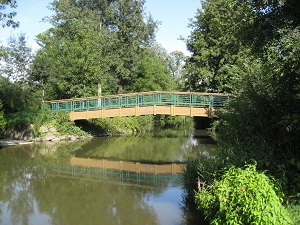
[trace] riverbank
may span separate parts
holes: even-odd
[[[4,147],[18,145],[32,144],[34,142],[30,141],[18,140],[4,139],[0,139],[0,147]]]

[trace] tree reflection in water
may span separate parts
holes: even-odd
[[[97,153],[112,154],[112,148],[123,143],[123,151],[119,146],[116,150],[116,155],[110,158],[116,158],[120,156],[125,158],[134,155],[134,150],[139,157],[144,154],[148,157],[143,160],[149,162],[151,158],[159,162],[166,162],[174,160],[174,155],[180,154],[180,147],[188,141],[188,137],[181,137],[176,140],[169,138],[155,142],[146,151],[142,152],[141,147],[131,151],[130,147],[134,145],[138,146],[142,143],[151,144],[150,140],[132,138],[132,142],[125,142],[121,139],[116,139],[114,143],[101,144],[91,141],[82,141],[71,143],[59,143],[48,146],[41,144],[9,147],[0,149],[0,207],[0,224],[72,224],[131,224],[179,224],[186,225],[199,224],[198,220],[190,219],[194,217],[179,206],[182,192],[180,183],[171,184],[167,181],[163,181],[157,185],[151,186],[149,181],[145,187],[140,183],[133,185],[123,179],[119,183],[121,171],[117,176],[118,181],[110,182],[103,180],[94,181],[89,177],[82,176],[80,177],[51,174],[48,169],[54,163],[66,166],[74,154],[84,155],[88,152]],[[176,154],[171,150],[170,144],[174,148],[175,143],[180,145],[176,150]],[[194,154],[195,148],[187,150],[183,153],[190,151]],[[87,146],[91,146],[90,150],[86,150]],[[155,179],[150,176],[146,179]],[[105,145],[109,147],[103,149]],[[169,179],[166,175],[165,179]]]

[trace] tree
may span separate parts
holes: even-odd
[[[179,89],[184,89],[184,77],[185,73],[184,66],[186,58],[186,57],[182,52],[178,51],[173,51],[175,52],[171,52],[168,59],[168,65],[169,69],[171,72],[172,77],[174,81],[177,85]]]
[[[4,11],[8,5],[12,9],[17,7],[17,1],[15,0],[0,0],[0,20],[0,25],[3,27],[11,27],[15,28],[19,27],[19,22],[14,21],[13,19],[16,15],[16,12],[12,11],[13,12],[5,13],[1,12],[2,11]]]
[[[188,61],[189,73],[191,85],[194,90],[204,90],[209,87],[213,87],[210,79],[213,78],[211,71],[219,71],[215,74],[220,76],[220,69],[216,70],[211,65],[226,65],[221,63],[229,59],[231,63],[227,64],[230,79],[223,83],[231,87],[231,95],[229,105],[223,110],[218,111],[218,118],[215,122],[213,127],[215,138],[218,142],[219,150],[214,160],[218,167],[204,164],[200,166],[201,162],[195,164],[198,174],[210,174],[213,178],[209,180],[218,179],[224,168],[231,164],[241,168],[246,163],[256,162],[258,170],[265,170],[280,181],[285,193],[291,195],[299,193],[300,187],[300,156],[299,152],[300,146],[299,134],[300,130],[300,94],[300,26],[298,14],[299,1],[227,1],[229,7],[235,6],[228,14],[232,19],[227,19],[224,24],[215,18],[224,18],[223,4],[219,4],[222,0],[207,0],[203,6],[203,10],[198,13],[198,18],[188,44],[192,51],[192,56]],[[222,60],[214,60],[213,50],[218,53],[224,53],[215,56],[227,56]],[[236,55],[229,50],[227,43],[232,43],[232,47],[237,49]],[[228,31],[221,36],[219,31],[226,27]],[[218,4],[219,10],[211,11],[209,7],[216,9]],[[188,167],[194,176],[193,166]],[[226,38],[220,43],[221,37]],[[212,26],[214,21],[217,26]]]
[[[251,7],[255,15],[253,20],[253,24],[249,24],[245,28],[243,34],[241,34],[241,40],[247,45],[251,46],[253,52],[256,52],[256,54],[262,53],[262,51],[266,45],[274,40],[278,40],[281,36],[279,32],[281,28],[282,29],[289,28],[287,29],[294,28],[299,26],[300,20],[300,12],[299,10],[300,6],[300,2],[297,0],[271,0],[267,1],[253,0],[245,0]]]
[[[239,59],[246,57],[244,56],[248,54],[248,49],[244,47],[238,38],[237,33],[244,28],[247,23],[252,24],[253,12],[248,3],[231,0],[208,0],[202,3],[202,10],[199,10],[194,21],[189,25],[193,30],[187,41],[187,48],[192,53],[191,57],[188,57],[186,66],[187,72],[187,81],[192,90],[197,91],[205,91],[232,92],[235,88],[235,83],[238,78],[238,73],[232,70],[231,65],[235,65]]]
[[[31,48],[27,46],[25,34],[20,34],[16,37],[10,37],[7,47],[3,47],[4,51],[1,62],[2,65],[0,71],[1,75],[0,78],[0,101],[2,101],[4,112],[6,114],[17,112],[24,110],[28,110],[32,107],[36,107],[37,101],[35,94],[34,86],[29,84],[29,76],[31,69],[31,65],[33,57]]]
[[[5,53],[3,62],[4,66],[2,66],[1,71],[0,69],[1,74],[7,77],[11,80],[15,82],[26,83],[28,80],[29,72],[33,57],[32,50],[31,48],[27,46],[25,34],[20,33],[17,37],[10,37],[9,41],[8,42],[8,47],[5,48]]]
[[[54,27],[50,29],[45,33],[38,36],[41,49],[37,54],[34,64],[32,76],[32,80],[38,83],[46,88],[46,95],[50,94],[51,98],[64,98],[88,96],[97,94],[97,85],[105,93],[115,93],[131,89],[132,84],[137,75],[142,55],[142,49],[146,47],[152,37],[156,24],[150,19],[147,23],[144,17],[143,7],[144,1],[131,0],[129,1],[118,0],[112,1],[104,0],[93,3],[89,1],[82,0],[78,1],[72,0],[57,0],[52,3],[52,10],[56,13],[50,20]]]
[[[118,0],[111,4],[110,11],[111,9],[111,17],[109,18],[111,21],[109,28],[116,32],[117,38],[113,52],[116,63],[112,65],[111,70],[116,76],[118,83],[118,93],[122,93],[129,87],[136,77],[139,66],[139,63],[141,59],[142,48],[147,46],[153,39],[156,26],[151,17],[147,21],[143,7],[145,0]]]
[[[14,83],[9,80],[9,79],[2,76],[0,76],[0,101],[2,102],[4,115],[8,115],[17,112],[26,111],[30,111],[33,107],[35,110],[40,106],[40,102],[38,98],[36,98],[35,92],[34,88],[28,85],[29,84],[18,83]]]
[[[271,22],[270,15],[274,15],[272,31],[265,38],[262,34],[263,45],[257,41],[261,36],[254,36],[250,37],[246,40],[243,39],[243,34],[239,36],[242,43],[247,43],[251,48],[251,56],[248,60],[234,66],[240,72],[241,78],[238,83],[239,88],[233,101],[229,104],[229,108],[224,112],[219,115],[220,120],[216,124],[218,143],[222,148],[222,152],[228,154],[227,156],[233,164],[240,165],[249,159],[256,160],[260,169],[269,171],[275,177],[281,180],[286,193],[294,194],[299,193],[300,187],[300,164],[299,166],[300,156],[299,152],[300,146],[299,134],[300,132],[300,111],[299,107],[300,101],[300,97],[299,93],[300,87],[300,23],[296,24],[297,19],[285,14],[285,7],[274,0],[272,7],[268,8],[269,4],[252,4],[253,11],[259,12],[253,20],[265,21],[258,28],[257,23],[253,23],[253,27],[249,26],[249,30],[261,29]],[[295,8],[299,2],[287,1],[291,4],[293,2]],[[267,7],[268,12],[264,12]]]
[[[131,91],[135,91],[139,92],[146,91],[157,91],[162,90],[160,91],[174,90],[175,86],[175,83],[171,76],[171,72],[168,67],[168,61],[169,57],[167,53],[164,49],[157,45],[152,45],[154,46],[144,49],[143,52],[142,57],[138,72],[137,77],[134,81]]]
[[[109,32],[105,32],[97,22],[98,18],[94,12],[86,8],[80,8],[75,6],[69,1],[54,1],[52,4],[57,13],[51,20],[54,27],[42,34],[38,35],[38,42],[42,48],[37,53],[34,61],[31,79],[39,84],[46,92],[46,98],[63,98],[80,97],[96,95],[97,91],[97,83],[101,82],[103,86],[109,76],[105,73],[109,70],[107,60],[105,49],[111,47],[109,39],[114,37]]]

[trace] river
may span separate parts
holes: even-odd
[[[29,225],[52,224],[71,225],[94,224],[113,225],[117,224],[128,225],[183,225],[206,224],[197,210],[185,203],[184,198],[184,193],[181,182],[182,167],[188,158],[195,157],[199,154],[211,154],[214,150],[214,143],[200,131],[190,132],[169,130],[151,135],[120,137],[105,137],[73,142],[55,143],[36,143],[28,145],[11,146],[0,149],[0,207],[0,224],[16,224]]]

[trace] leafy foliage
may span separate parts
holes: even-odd
[[[214,169],[202,162],[192,162],[189,176],[194,178],[194,183],[186,184],[194,187],[197,175],[209,185],[213,183],[210,176],[201,176],[205,170],[213,175],[214,179],[220,180],[221,169],[231,164],[241,168],[246,163],[256,161],[258,170],[265,170],[279,180],[285,193],[291,196],[298,196],[300,180],[300,157],[299,153],[300,145],[299,132],[300,76],[299,49],[300,44],[299,33],[299,9],[299,1],[241,1],[207,0],[203,4],[191,26],[193,30],[187,44],[192,54],[187,63],[187,83],[193,90],[227,92],[232,93],[230,102],[227,109],[218,112],[219,119],[216,121],[212,130],[219,147],[218,152],[211,162],[217,165]],[[213,214],[218,213],[211,210]]]
[[[3,106],[3,110],[6,115],[12,114],[12,113],[34,109],[35,109],[36,111],[39,106],[40,102],[38,101],[40,100],[36,94],[33,87],[27,84],[19,83],[14,83],[10,82],[8,78],[3,78],[5,77],[0,76],[0,99],[2,102]]]
[[[6,121],[4,117],[4,115],[3,108],[1,107],[3,107],[1,101],[0,102],[0,135],[4,130],[6,125]]]
[[[133,83],[131,87],[132,91],[138,92],[147,91],[161,91],[159,90],[167,91],[174,90],[175,86],[173,81],[170,75],[171,72],[168,68],[168,55],[163,49],[156,45],[143,49],[142,57],[137,76]]]
[[[2,10],[4,11],[8,5],[11,9],[13,9],[17,7],[17,1],[15,0],[1,0],[0,3],[0,25],[3,27],[9,27],[16,28],[19,26],[19,22],[15,21],[14,18],[16,16],[16,12],[12,11],[8,13],[5,13],[1,12]]]
[[[190,25],[193,30],[187,42],[188,50],[193,53],[187,60],[186,68],[187,72],[187,86],[193,91],[206,91],[231,92],[236,89],[235,84],[236,80],[239,79],[239,75],[232,67],[237,61],[242,59],[248,54],[249,50],[247,47],[243,46],[241,41],[238,37],[238,31],[243,31],[244,26],[253,22],[253,12],[248,3],[232,0],[208,0],[202,2],[202,10],[199,9],[194,21]]]
[[[187,196],[187,198],[193,198],[195,194],[195,190],[197,189],[197,182],[199,178],[203,184],[204,181],[207,185],[211,185],[216,177],[220,177],[222,173],[221,169],[223,165],[217,159],[212,156],[209,156],[201,154],[195,159],[189,159],[186,163],[182,177],[183,185],[184,185]]]
[[[20,33],[17,37],[10,36],[8,43],[8,47],[5,48],[5,53],[3,63],[3,65],[0,70],[1,74],[9,79],[14,82],[18,82],[23,84],[27,82],[28,80],[29,72],[33,57],[32,50],[31,48],[27,46],[26,38],[25,34]]]
[[[23,111],[17,112],[10,114],[6,116],[7,124],[6,124],[7,126],[15,129],[20,131],[27,128],[29,124],[33,124],[38,113],[33,111],[27,110],[26,112],[25,110]]]
[[[154,38],[154,31],[156,27],[156,23],[150,18],[145,17],[144,8],[143,10],[144,1],[126,0],[117,0],[111,1],[105,0],[94,3],[83,0],[78,1],[72,0],[55,0],[52,4],[52,9],[55,13],[49,20],[54,26],[38,37],[38,43],[42,46],[35,57],[31,79],[39,84],[45,92],[45,99],[93,96],[97,94],[97,84],[100,84],[104,94],[122,93],[133,89],[132,85],[136,80],[140,65],[143,49],[147,47]]]
[[[202,186],[196,194],[196,199],[199,209],[202,210],[212,223],[210,224],[276,224],[280,225],[287,224],[293,224],[287,211],[281,204],[281,194],[279,189],[274,184],[274,180],[270,179],[263,173],[257,172],[254,165],[249,165],[244,169],[233,167],[229,168],[222,177],[220,181],[215,180],[211,186]]]
[[[172,78],[176,85],[178,90],[182,90],[186,91],[187,90],[191,90],[191,88],[185,88],[185,75],[186,71],[184,67],[187,58],[182,52],[178,51],[174,51],[169,54],[168,61],[168,67],[171,72],[171,74]]]
[[[96,95],[97,91],[97,82],[102,81],[103,86],[106,87],[103,79],[105,78],[103,64],[107,63],[103,59],[103,50],[101,46],[107,46],[107,37],[99,27],[95,20],[95,13],[86,9],[82,9],[71,4],[71,1],[55,1],[53,10],[57,12],[56,16],[52,19],[52,23],[56,26],[42,34],[38,35],[38,42],[42,48],[38,51],[34,61],[32,69],[31,80],[38,83],[45,92],[45,99],[56,99]]]
[[[298,10],[300,6],[300,2],[296,0],[275,0],[269,1],[251,0],[247,0],[248,3],[255,15],[253,19],[253,23],[246,25],[243,33],[240,33],[241,41],[245,44],[251,47],[253,53],[259,54],[264,51],[264,47],[275,40],[280,39],[280,30],[285,29],[293,29],[300,25],[300,11]]]
[[[60,134],[65,135],[76,135],[84,137],[87,137],[88,135],[88,134],[75,125],[74,121],[70,121],[68,113],[53,113],[52,116],[52,120],[49,122],[54,125],[54,126]]]
[[[153,130],[154,123],[153,120],[153,116],[149,115],[150,116],[136,117],[120,117],[100,119],[95,119],[91,121],[90,122],[95,125],[101,127],[101,129],[108,134],[108,135],[113,136],[136,133],[137,132],[142,132],[149,131]]]
[[[227,160],[224,165],[233,164],[239,166],[243,166],[245,162],[255,160],[259,169],[267,170],[282,181],[284,191],[294,194],[299,192],[300,188],[299,183],[300,165],[296,163],[300,160],[299,152],[300,144],[299,140],[300,114],[299,108],[300,100],[299,96],[300,84],[299,47],[300,43],[298,18],[294,17],[297,13],[292,9],[299,4],[295,1],[238,1],[208,0],[203,3],[203,10],[198,12],[196,19],[192,24],[193,31],[188,42],[188,47],[193,54],[188,60],[187,66],[193,69],[188,74],[188,80],[193,86],[194,91],[208,90],[227,91],[232,93],[231,102],[226,110],[218,113],[219,119],[215,124],[214,128],[220,149],[220,157]]]
[[[33,56],[31,48],[27,46],[26,38],[24,34],[21,34],[16,37],[11,37],[9,41],[8,46],[2,48],[1,63],[0,74],[0,99],[3,104],[4,113],[7,115],[16,112],[25,111],[29,111],[33,108],[38,108],[39,103],[39,99],[36,95],[36,92],[34,88],[34,85],[30,85],[28,79],[30,71],[30,68]]]
[[[155,118],[155,126],[160,128],[167,129],[175,129],[192,128],[194,125],[193,119],[192,117],[180,116],[176,116],[160,115],[156,115]]]
[[[285,190],[292,194],[299,193],[300,188],[299,184],[300,164],[298,163],[300,159],[299,150],[300,146],[299,133],[300,121],[299,117],[300,113],[299,108],[300,97],[299,92],[300,88],[299,71],[299,47],[300,41],[298,28],[287,32],[283,30],[281,39],[277,42],[271,45],[265,53],[264,58],[260,60],[260,66],[247,65],[249,69],[244,74],[243,80],[240,85],[242,88],[236,98],[230,103],[228,111],[220,112],[220,120],[215,124],[215,128],[218,132],[216,137],[224,153],[234,164],[239,165],[248,160],[255,159],[258,163],[258,167],[271,171],[274,176],[282,180]]]
[[[300,206],[299,201],[297,205],[297,203],[289,204],[287,205],[287,209],[293,220],[295,225],[300,223]]]

